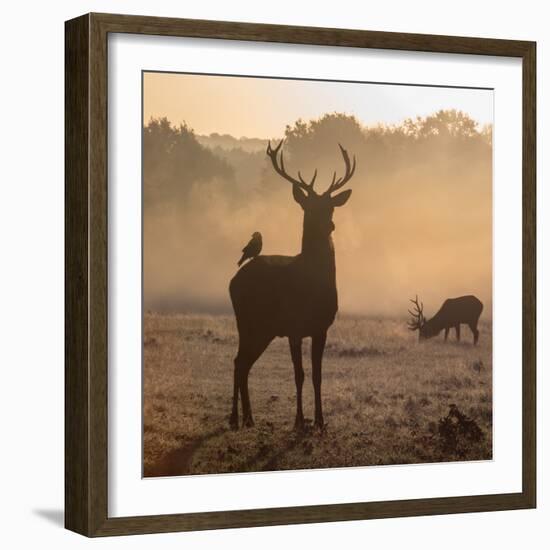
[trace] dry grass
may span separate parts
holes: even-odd
[[[147,313],[144,321],[144,474],[148,476],[338,467],[488,459],[492,458],[492,356],[491,323],[481,323],[480,344],[474,348],[470,331],[463,326],[463,343],[457,344],[453,337],[445,345],[442,336],[419,345],[416,335],[407,331],[405,320],[354,318],[339,317],[329,332],[323,367],[323,406],[327,429],[322,434],[307,428],[302,434],[294,432],[295,392],[293,370],[286,340],[276,339],[252,368],[249,383],[255,427],[233,432],[227,427],[232,398],[233,360],[237,347],[236,328],[232,317],[196,315],[166,315]],[[440,420],[447,415],[452,404],[477,423],[483,434],[481,441],[461,440],[450,446],[440,430]],[[304,341],[306,381],[304,388],[304,411],[306,419],[313,417],[313,393],[310,380],[309,341]]]

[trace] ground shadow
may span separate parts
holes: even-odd
[[[280,464],[281,459],[283,458],[295,449],[301,444],[305,442],[311,441],[313,437],[320,437],[326,434],[323,432],[318,432],[314,429],[311,421],[307,421],[302,430],[292,430],[288,435],[288,439],[284,445],[279,449],[275,449],[267,447],[262,448],[253,456],[240,466],[239,472],[286,470]]]
[[[219,428],[191,441],[181,447],[170,452],[163,457],[155,464],[144,469],[144,477],[160,477],[184,475],[190,474],[191,464],[192,459],[196,451],[207,441],[219,436],[226,432],[228,428],[220,427]]]
[[[323,432],[319,433],[314,429],[311,421],[306,421],[305,427],[301,430],[293,430],[288,434],[288,438],[281,448],[275,449],[269,445],[262,446],[259,451],[240,464],[237,470],[221,470],[213,473],[229,473],[257,471],[273,471],[287,468],[281,468],[280,463],[281,459],[304,442],[311,441],[313,437],[327,435]],[[207,434],[191,441],[179,448],[168,453],[156,463],[144,469],[144,477],[164,477],[198,474],[192,471],[192,460],[197,451],[207,442],[227,432],[227,428],[220,427]]]

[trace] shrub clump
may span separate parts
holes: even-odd
[[[438,434],[440,442],[445,452],[451,452],[460,456],[464,456],[473,443],[477,443],[483,440],[484,433],[475,420],[471,419],[458,409],[455,404],[451,404],[448,415],[440,419],[438,427]]]

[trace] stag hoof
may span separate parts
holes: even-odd
[[[231,415],[229,422],[230,429],[234,431],[236,431],[239,429],[239,425],[238,416]]]
[[[243,427],[250,428],[254,426],[254,422],[251,416],[249,416],[245,418],[243,422]]]
[[[324,423],[323,419],[319,419],[321,420],[315,420],[314,427],[315,430],[320,433],[325,433],[327,425]]]
[[[298,432],[303,432],[305,429],[305,422],[303,417],[296,417],[296,419],[294,425],[294,430]]]

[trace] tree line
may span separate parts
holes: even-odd
[[[492,156],[492,126],[480,127],[467,113],[454,110],[442,110],[428,116],[405,120],[396,125],[363,126],[354,116],[341,113],[328,113],[317,119],[306,121],[300,119],[286,126],[283,136],[273,138],[273,142],[284,137],[285,160],[290,169],[306,172],[316,169],[329,180],[339,160],[337,143],[341,143],[359,159],[357,177],[368,181],[415,167],[442,176],[467,171],[470,165],[490,164]],[[246,193],[268,194],[279,190],[265,154],[267,139],[255,138],[238,138],[226,135],[199,136],[184,122],[176,126],[165,118],[153,118],[143,127],[143,159],[144,203],[148,206],[167,201],[185,200],[192,186],[207,182],[218,182],[220,191],[237,202]]]

